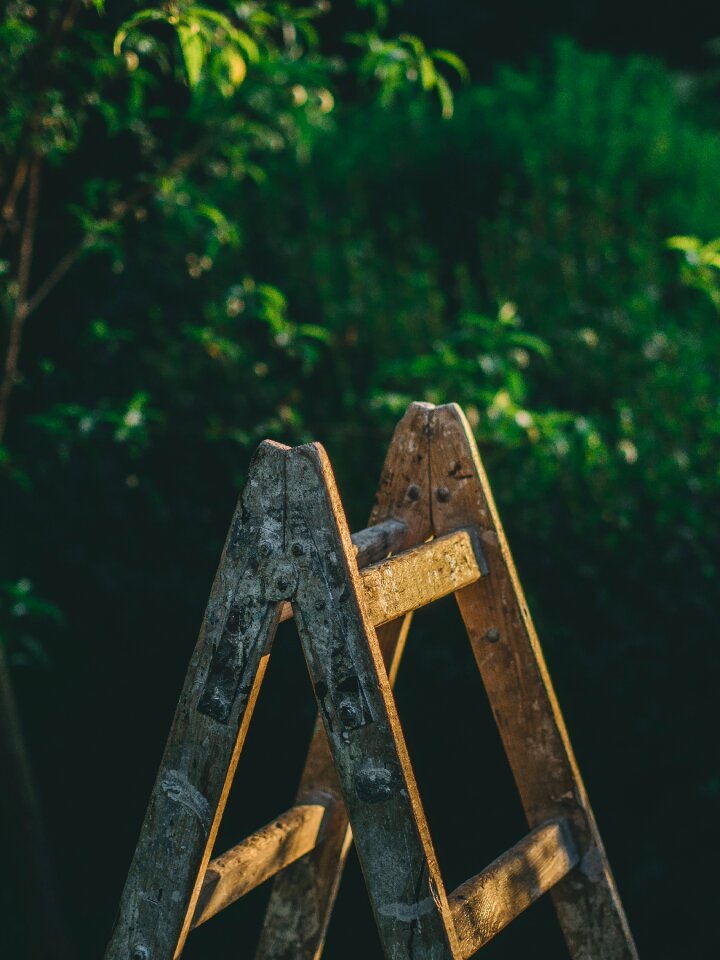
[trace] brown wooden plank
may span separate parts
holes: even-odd
[[[360,573],[368,619],[376,626],[389,622],[473,583],[483,575],[485,567],[475,531],[466,529],[456,531],[410,549],[388,559],[372,565]]]
[[[634,960],[638,957],[562,718],[536,634],[471,431],[459,406],[451,404],[434,409],[431,418],[430,464],[433,528],[437,536],[463,525],[477,525],[490,574],[458,593],[457,599],[531,828],[558,817],[568,817],[582,858],[579,867],[553,888],[553,897],[571,955],[578,960]]]
[[[319,796],[329,796],[335,799],[324,824],[322,840],[312,852],[283,871],[275,879],[255,960],[316,960],[321,956],[328,924],[351,840],[349,822],[322,721],[318,718],[296,798],[296,803],[309,803]],[[375,503],[369,521],[370,525],[381,524],[393,517],[405,523],[404,541],[396,545],[397,550],[424,542],[430,535],[428,448],[429,404],[412,404],[396,428],[387,454]],[[379,628],[377,635],[390,683],[394,683],[411,621],[411,614]]]
[[[282,545],[284,493],[283,464],[286,447],[267,441],[257,451],[226,542],[198,640],[190,664],[122,897],[118,916],[106,954],[106,960],[169,960],[182,949],[262,679],[281,606],[266,583],[265,558]]]
[[[194,929],[313,849],[317,844],[326,810],[323,804],[311,804],[294,806],[229,850],[211,861],[206,871],[192,924]]]
[[[522,912],[563,878],[577,864],[579,857],[566,820],[555,820],[541,825],[533,830],[520,842],[499,857],[483,871],[460,886],[448,897],[463,960],[469,958],[492,939]]]
[[[318,443],[288,451],[286,474],[286,534],[291,554],[296,557],[297,586],[293,600],[296,623],[346,803],[378,930],[388,960],[410,960],[421,956],[449,960],[457,955],[457,943],[453,924],[375,632],[365,615],[361,584],[346,523],[326,454]]]

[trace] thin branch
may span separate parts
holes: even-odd
[[[17,381],[18,365],[24,327],[28,315],[27,308],[27,296],[31,271],[39,207],[41,172],[41,159],[35,156],[30,167],[27,206],[20,241],[14,314],[11,319],[2,381],[0,385],[0,443],[6,429],[9,400]]]
[[[2,223],[0,223],[0,245],[3,243],[6,231],[15,219],[15,209],[20,194],[25,184],[30,163],[27,158],[22,158],[18,163],[4,203],[2,207]]]

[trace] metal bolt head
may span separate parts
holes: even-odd
[[[448,488],[443,486],[438,488],[436,492],[436,496],[438,501],[442,503],[447,503],[450,499],[450,492]]]
[[[357,724],[360,720],[360,715],[356,705],[352,700],[346,699],[339,703],[338,711],[341,721],[348,726],[353,724]]]
[[[298,557],[302,556],[304,553],[304,548],[302,544],[298,542],[294,542],[291,547],[291,552],[293,556]]]
[[[500,632],[496,627],[492,627],[485,632],[484,638],[487,642],[491,643],[495,643],[499,641],[500,637]]]
[[[283,592],[288,590],[290,586],[290,581],[284,576],[279,576],[275,582],[275,585],[278,591]]]
[[[359,771],[355,779],[355,785],[359,798],[367,803],[378,803],[389,799],[400,786],[399,780],[394,776],[390,770],[366,766]]]
[[[420,487],[415,484],[411,484],[407,490],[407,495],[408,499],[414,502],[420,499],[421,492]]]
[[[136,944],[132,950],[131,956],[131,960],[150,960],[150,951],[148,947],[143,944]]]

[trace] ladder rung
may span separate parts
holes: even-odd
[[[395,552],[401,544],[407,528],[405,522],[395,519],[389,519],[359,531],[351,535],[357,563],[360,568],[384,559],[391,553]]]
[[[294,806],[270,823],[260,829],[210,863],[207,868],[192,924],[194,929],[293,862],[308,853],[316,846],[327,806],[317,803]]]
[[[475,530],[461,529],[413,548],[367,568],[361,572],[368,616],[375,626],[380,626],[477,581],[486,571],[485,562],[481,552]]]
[[[475,530],[469,528],[458,530],[366,567],[361,572],[368,615],[374,626],[378,627],[473,583],[487,572]],[[286,602],[281,613],[281,620],[289,619],[293,616],[291,604]],[[369,528],[357,536],[363,535],[374,528]]]
[[[578,862],[579,858],[567,819],[547,821],[533,830],[520,842],[500,856],[482,872],[458,887],[448,898],[455,925],[463,960],[472,956],[521,913],[565,876]]]

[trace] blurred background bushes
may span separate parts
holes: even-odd
[[[704,854],[716,841],[720,771],[709,747],[718,664],[717,636],[720,430],[717,247],[706,244],[720,233],[720,137],[712,71],[674,70],[656,59],[588,51],[572,40],[546,44],[456,90],[453,115],[399,87],[371,101],[349,85],[330,57],[274,66],[300,114],[272,105],[270,85],[255,80],[256,142],[213,152],[191,172],[173,170],[124,218],[102,216],[129,182],[173,159],[146,160],[174,143],[177,157],[201,136],[226,135],[232,109],[211,91],[193,106],[174,87],[160,98],[155,75],[142,61],[128,89],[119,78],[104,115],[73,128],[81,146],[50,163],[41,266],[84,234],[94,241],[29,323],[3,451],[2,624],[62,879],[74,885],[101,842],[107,856],[84,902],[65,905],[81,955],[96,956],[106,935],[228,521],[253,448],[266,435],[290,444],[318,438],[328,447],[354,527],[363,526],[391,428],[411,399],[462,403],[478,437],[643,955],[711,954],[712,873]],[[467,682],[451,651],[419,645],[416,685],[400,686],[401,707],[421,725],[423,669],[447,679],[438,699]],[[412,752],[431,813],[447,821],[454,806],[433,774],[432,733]],[[543,952],[534,938],[548,920],[493,948],[498,958],[532,945],[537,956],[557,956],[557,943]],[[505,776],[501,758],[490,752],[485,783],[464,785],[473,803]],[[275,702],[291,703],[296,675],[288,664],[275,679]],[[265,770],[255,765],[268,784],[291,791],[272,802],[279,810],[291,797],[293,776]],[[112,53],[87,32],[77,40],[108,72]],[[131,98],[148,97],[157,110],[141,128]],[[462,20],[453,40],[433,18],[439,42],[463,51]],[[425,637],[444,630],[444,612],[425,624]],[[372,952],[372,930],[354,944],[360,957]],[[501,831],[517,815],[491,808]],[[309,725],[313,706],[304,701],[300,716]]]

